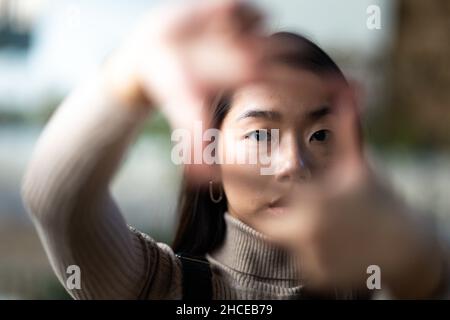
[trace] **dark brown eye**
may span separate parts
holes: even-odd
[[[269,131],[265,129],[261,129],[259,130],[255,130],[247,134],[246,137],[248,139],[254,140],[259,142],[260,141],[270,141],[271,139],[271,135]]]
[[[316,131],[310,138],[310,142],[316,141],[320,142],[324,142],[328,140],[330,136],[331,132],[328,130],[324,129],[322,130]]]

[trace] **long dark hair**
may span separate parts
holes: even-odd
[[[217,247],[223,241],[226,230],[224,215],[227,209],[226,195],[219,203],[215,203],[210,199],[209,186],[191,182],[189,176],[185,174],[183,178],[178,204],[179,222],[175,238],[172,247],[175,252],[196,256],[203,256]],[[334,61],[318,46],[304,37],[296,34],[285,32],[279,32],[270,36],[271,47],[284,46],[289,45],[289,49],[278,53],[274,52],[269,59],[274,61],[283,63],[293,67],[308,70],[321,75],[327,75],[336,77],[346,83],[345,77]],[[219,129],[223,120],[230,109],[231,103],[231,94],[222,94],[211,107],[212,122],[210,127]]]

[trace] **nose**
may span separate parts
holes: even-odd
[[[302,152],[302,144],[295,134],[285,134],[279,145],[276,155],[275,177],[277,181],[285,181],[306,180],[310,178],[311,174],[308,164],[306,152]]]

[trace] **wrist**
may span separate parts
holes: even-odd
[[[102,76],[109,91],[119,103],[125,107],[136,109],[149,109],[153,107],[152,99],[145,91],[141,83],[136,67],[127,63],[127,59],[124,59],[120,53],[112,56],[106,63],[102,71]]]

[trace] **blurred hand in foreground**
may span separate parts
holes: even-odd
[[[356,99],[351,89],[343,85],[336,85],[334,103],[336,114],[336,126],[333,130],[335,147],[333,158],[329,167],[320,176],[301,184],[296,184],[292,192],[292,199],[289,211],[274,218],[268,217],[270,223],[261,219],[260,224],[256,227],[275,241],[289,248],[298,257],[301,277],[309,287],[319,291],[329,291],[336,287],[366,289],[367,271],[368,266],[375,265],[380,267],[382,288],[387,289],[392,296],[402,298],[425,298],[433,296],[445,279],[445,258],[429,222],[410,211],[375,175],[370,169],[363,154],[359,123],[359,117]]]
[[[145,16],[124,44],[111,58],[107,65],[107,73],[116,92],[118,92],[127,104],[135,104],[144,103],[161,109],[173,127],[189,127],[193,120],[204,120],[203,106],[220,90],[238,85],[253,78],[256,73],[258,48],[261,44],[262,16],[255,8],[237,1],[222,0],[217,1],[194,3],[192,2],[163,7],[152,11]]]
[[[239,1],[229,0],[220,1],[190,2],[162,7],[147,14],[121,47],[115,52],[106,65],[105,73],[112,90],[119,100],[125,105],[134,107],[151,106],[159,109],[168,120],[173,129],[180,128],[192,132],[195,121],[202,121],[204,131],[209,119],[205,106],[210,105],[218,92],[238,86],[256,77],[263,41],[262,14],[250,5]],[[193,176],[205,177],[199,180],[208,180],[211,174],[211,167],[203,164],[188,166]]]

